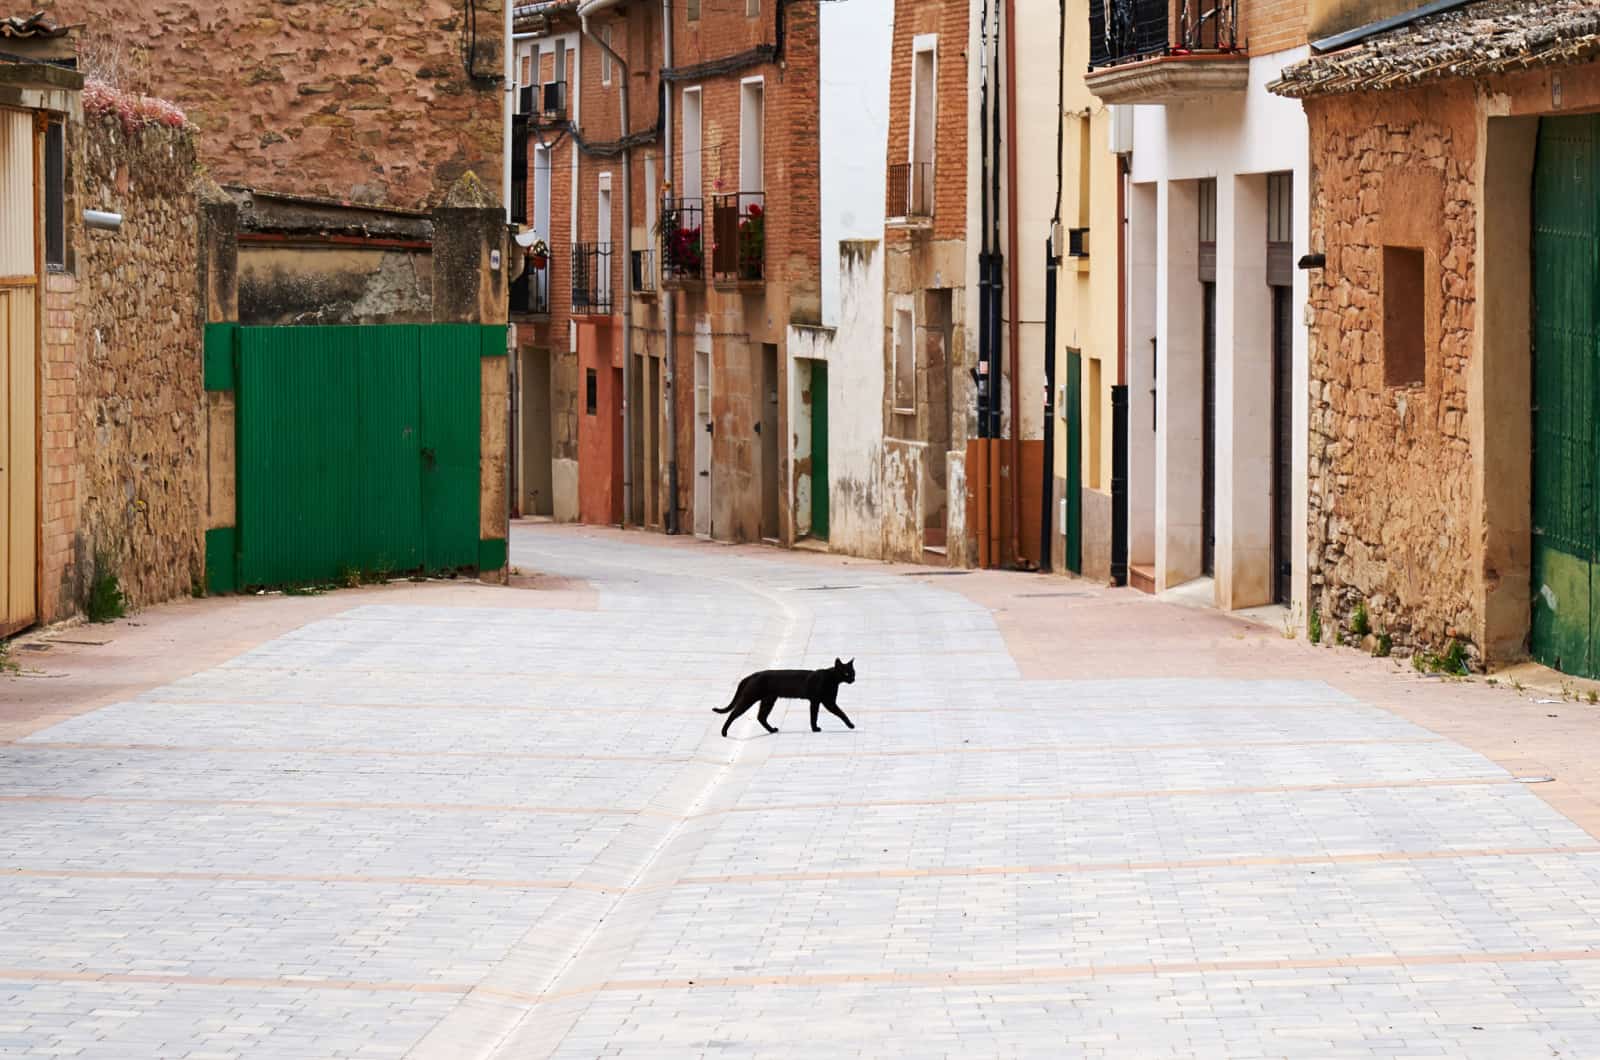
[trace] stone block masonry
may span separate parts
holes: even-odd
[[[85,204],[124,215],[120,232],[83,232],[78,242],[78,404],[76,412],[80,511],[75,543],[81,582],[93,572],[81,567],[101,553],[135,606],[186,594],[202,574],[205,485],[205,421],[197,286],[198,214],[194,144],[189,131],[147,127],[127,133],[114,117],[89,115],[84,137],[82,196]]]
[[[1467,412],[1476,287],[1476,126],[1472,90],[1466,89],[1314,101],[1307,106],[1318,183],[1312,203],[1312,230],[1325,238],[1326,268],[1309,293],[1311,383],[1308,512],[1311,558],[1311,600],[1331,638],[1334,622],[1346,627],[1357,604],[1365,602],[1374,630],[1390,634],[1395,646],[1440,649],[1449,638],[1461,639],[1475,654],[1471,519],[1473,453]],[[1385,246],[1422,249],[1426,362],[1419,378],[1401,381],[1386,373],[1383,323]]]

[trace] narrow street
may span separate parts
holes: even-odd
[[[313,596],[182,601],[113,625],[47,633],[48,651],[15,650],[17,662],[51,676],[0,677],[0,1055],[36,1057],[1040,1056],[1140,1057],[1600,1056],[1600,708],[1485,684],[1424,679],[1406,665],[1285,639],[1281,631],[1077,580],[933,570],[609,531],[519,524],[510,545],[526,587],[406,584]],[[825,715],[812,735],[803,702],[780,704],[770,738],[749,714],[722,740],[720,707],[745,672],[773,666],[818,666],[853,657],[860,679],[839,695],[856,731]],[[118,670],[121,651],[147,670]]]

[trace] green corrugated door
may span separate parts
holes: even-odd
[[[812,409],[811,462],[812,468],[811,501],[812,512],[811,535],[821,541],[829,538],[830,494],[828,456],[829,411],[827,361],[811,361],[811,391]]]
[[[340,557],[354,553],[360,537],[356,465],[348,456],[357,450],[361,431],[352,412],[358,390],[357,354],[360,330],[353,327],[242,328],[238,336],[237,405],[237,511],[238,585],[255,586],[332,580],[339,573]]]
[[[1542,119],[1534,181],[1534,313],[1533,606],[1531,648],[1536,660],[1568,673],[1593,677],[1600,668],[1594,647],[1597,568],[1600,555],[1600,527],[1595,504],[1596,455],[1600,440],[1597,424],[1597,301],[1600,287],[1600,118],[1585,116]]]
[[[328,582],[350,572],[440,571],[476,567],[479,561],[480,358],[485,329],[476,326],[399,325],[395,326],[238,328],[236,333],[237,465],[237,586],[246,587]]]
[[[362,529],[359,552],[345,563],[365,571],[392,572],[407,571],[422,567],[422,511],[419,469],[421,459],[420,328],[413,326],[361,327],[355,417],[361,435],[356,452],[361,469],[357,479]]]
[[[1082,359],[1080,351],[1069,349],[1067,355],[1067,378],[1064,398],[1067,424],[1066,431],[1066,468],[1065,489],[1066,519],[1065,564],[1074,573],[1082,573],[1082,466],[1083,458]]]
[[[474,325],[434,325],[421,330],[421,503],[425,568],[433,572],[478,564],[481,354],[481,328]]]

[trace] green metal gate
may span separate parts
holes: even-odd
[[[1597,303],[1600,299],[1600,116],[1545,118],[1541,122],[1534,182],[1534,416],[1531,652],[1538,661],[1568,673],[1594,677],[1600,669],[1595,643],[1600,592],[1600,521],[1596,508],[1596,474],[1600,435],[1597,359],[1600,355]]]
[[[827,361],[811,361],[811,389],[812,411],[811,452],[812,479],[811,484],[811,536],[819,540],[827,540],[829,536],[830,496],[828,457],[828,384]]]
[[[213,375],[228,374],[236,397],[236,527],[215,545],[233,556],[207,556],[213,589],[306,584],[331,581],[355,573],[445,572],[480,565],[481,356],[504,353],[505,333],[501,326],[413,325],[301,327],[213,326],[207,345],[208,388]]]
[[[1067,377],[1064,396],[1066,417],[1066,461],[1065,492],[1066,516],[1065,539],[1065,564],[1072,573],[1081,574],[1083,569],[1082,552],[1082,479],[1083,445],[1082,355],[1079,350],[1068,349],[1067,354]]]

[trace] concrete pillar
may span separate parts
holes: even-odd
[[[436,323],[508,326],[507,231],[502,205],[470,171],[456,182],[443,204],[433,210],[434,236],[432,256],[433,318]],[[507,571],[506,544],[508,540],[510,501],[509,360],[504,336],[495,349],[492,337],[486,336],[481,361],[480,524],[480,576],[486,580],[503,581]]]
[[[226,592],[235,588],[236,514],[236,393],[232,376],[232,329],[238,318],[238,209],[236,203],[215,184],[208,182],[200,189],[199,247],[198,262],[205,348],[203,359],[206,393],[205,447],[207,455],[207,493],[204,524],[207,591]]]
[[[1158,189],[1154,183],[1134,185],[1128,201],[1130,238],[1127,314],[1129,411],[1128,421],[1129,483],[1129,564],[1153,566],[1155,555],[1155,520],[1156,364],[1154,340],[1156,335],[1157,205]]]
[[[1272,469],[1273,425],[1272,303],[1266,275],[1267,179],[1261,174],[1218,180],[1217,529],[1215,603],[1227,611],[1269,603],[1272,598]]]
[[[1532,184],[1539,126],[1537,117],[1517,118],[1485,115],[1480,104],[1478,146],[1477,247],[1492,249],[1477,258],[1473,357],[1468,377],[1468,421],[1474,459],[1472,467],[1474,565],[1472,586],[1480,627],[1472,632],[1489,664],[1500,664],[1524,657],[1531,619],[1532,423],[1528,411],[1532,405]]]
[[[1200,576],[1202,560],[1203,403],[1202,292],[1198,277],[1199,196],[1196,181],[1163,181],[1159,185],[1157,211],[1156,318],[1157,352],[1157,414],[1155,508],[1156,591],[1161,592]]]

